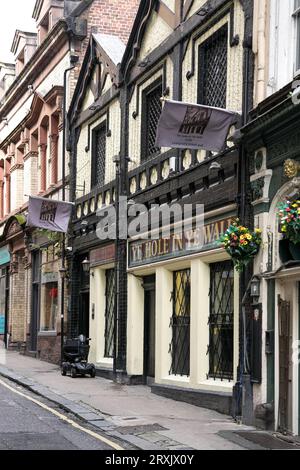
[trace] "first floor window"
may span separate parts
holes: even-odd
[[[296,25],[296,62],[295,60],[296,66],[296,71],[300,71],[300,0],[295,0],[294,10],[294,14]]]
[[[100,125],[100,126],[93,130],[93,136],[92,159],[92,170],[91,183],[92,187],[102,187],[105,183],[105,178],[106,156],[106,138],[107,130],[106,121]]]
[[[114,318],[115,296],[115,273],[114,269],[106,270],[106,299],[105,322],[105,352],[104,356],[107,358],[112,358],[114,351]]]
[[[162,109],[161,97],[163,92],[161,79],[160,79],[149,86],[143,93],[143,102],[142,109],[143,107],[142,118],[142,161],[152,158],[159,154],[160,149],[156,147],[156,137],[158,124]]]
[[[58,306],[58,283],[56,282],[51,283],[43,284],[41,290],[41,331],[56,331],[56,325]]]
[[[214,379],[229,380],[233,380],[233,338],[234,316],[234,273],[231,261],[216,263],[210,265],[210,305],[209,328],[209,377]]]
[[[171,347],[172,355],[171,374],[183,376],[189,376],[190,372],[190,281],[191,273],[190,269],[174,272],[173,283],[173,313],[171,321],[172,329],[172,342]]]

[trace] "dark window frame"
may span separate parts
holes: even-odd
[[[105,334],[104,332],[105,339],[104,358],[113,358],[114,354],[114,330],[115,308],[115,269],[113,268],[106,270],[105,274],[106,278],[105,301]],[[108,291],[112,288],[112,292]]]
[[[160,154],[161,150],[157,147],[157,151],[152,153],[149,152],[149,135],[148,131],[149,127],[149,95],[153,94],[156,91],[160,88],[160,97],[162,97],[163,91],[163,77],[161,76],[152,83],[146,88],[142,91],[142,110],[141,133],[141,161],[144,162],[153,158]]]
[[[105,182],[106,172],[105,173],[106,168],[107,146],[107,122],[103,121],[96,127],[92,131],[92,145],[91,168],[91,189],[104,186]],[[103,136],[105,137],[105,156],[104,161],[102,181],[98,182],[97,179],[97,167],[98,163],[97,146],[98,142],[97,135],[99,132],[103,132]]]
[[[173,313],[171,319],[172,334],[171,347],[171,362],[170,375],[181,376],[190,376],[190,335],[191,313],[191,268],[175,271],[173,274]],[[180,285],[177,284],[177,276],[180,281]],[[185,281],[184,289],[182,292],[183,285],[183,281]],[[181,293],[184,297],[180,298]]]
[[[228,61],[229,35],[229,27],[228,23],[226,23],[205,40],[202,44],[199,45],[198,52],[198,89],[197,93],[198,97],[198,103],[201,104],[211,106],[220,107],[225,109],[227,104],[227,83]],[[212,103],[207,102],[205,94],[206,92],[205,88],[206,82],[207,67],[206,66],[206,53],[209,48],[213,42],[217,40],[218,36],[221,37],[224,35],[226,36],[226,42],[227,46],[226,51],[226,73],[225,94],[223,104],[216,106]]]
[[[295,73],[298,73],[300,70],[300,1],[298,0],[294,0],[294,5],[293,16],[295,20],[295,33],[296,38],[295,51]]]
[[[208,378],[215,380],[225,380],[232,381],[234,378],[234,268],[231,261],[224,261],[210,264],[210,308],[208,326],[209,324],[209,343],[208,347],[209,361],[209,369]],[[225,291],[219,292],[220,287],[231,287],[227,297]],[[220,279],[214,277],[216,273],[220,273]],[[229,350],[229,340],[231,343],[231,350]],[[222,310],[225,304],[225,311]],[[226,277],[222,276],[225,272]]]

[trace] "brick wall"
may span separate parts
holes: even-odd
[[[9,331],[11,334],[10,339],[10,343],[24,343],[26,340],[26,312],[24,307],[25,303],[25,273],[23,261],[24,256],[24,252],[20,251],[14,255],[14,261],[11,267],[10,301],[9,324]]]
[[[114,35],[118,36],[125,44],[127,44],[132,28],[140,2],[140,0],[94,0],[90,7],[84,12],[81,18],[87,20],[88,26],[88,32],[87,37],[84,41],[80,41],[75,45],[75,49],[80,58],[78,65],[71,73],[70,82],[70,90],[71,94],[74,92],[82,63],[89,41],[91,33],[95,32]]]

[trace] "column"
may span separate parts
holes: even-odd
[[[39,165],[40,169],[40,185],[39,192],[42,193],[46,191],[47,183],[46,179],[47,173],[47,145],[45,144],[40,144],[39,147],[39,157],[40,161]]]
[[[4,173],[5,179],[5,215],[8,215],[10,212],[10,206],[11,208],[10,199],[11,201],[10,194],[10,163],[7,159],[5,162],[5,175]]]
[[[209,331],[208,322],[210,307],[210,300],[209,296],[210,284],[210,265],[198,259],[196,259],[191,261],[191,315],[190,338],[191,344],[190,355],[191,359],[190,376],[191,384],[195,385],[202,381],[206,380],[209,369],[209,358],[207,354],[207,347],[209,343]]]
[[[54,134],[50,136],[51,150],[50,148],[51,154],[51,185],[55,185],[57,183],[58,175],[58,134]]]
[[[128,375],[143,375],[144,370],[144,289],[142,285],[142,278],[138,278],[132,274],[128,274],[128,302],[127,333],[127,371]]]
[[[172,340],[172,329],[170,326],[170,320],[172,316],[172,299],[171,295],[173,291],[173,273],[167,269],[159,267],[156,272],[156,330],[155,371],[155,381],[160,384],[164,378],[168,378],[171,364],[171,355],[169,349],[170,344]]]

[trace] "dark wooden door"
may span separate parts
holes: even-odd
[[[279,315],[279,416],[278,427],[281,432],[287,432],[289,429],[289,379],[290,357],[290,306],[290,302],[282,300],[280,295],[278,299]]]
[[[149,382],[153,382],[155,375],[155,313],[155,282],[144,283],[145,293],[145,299],[144,316],[145,328],[144,339],[145,337],[144,346],[144,375]]]
[[[40,288],[41,276],[40,272],[41,266],[41,259],[40,252],[38,251],[33,253],[32,258],[32,307],[31,312],[30,335],[30,349],[33,353],[37,351],[37,342],[39,322],[40,306]]]

